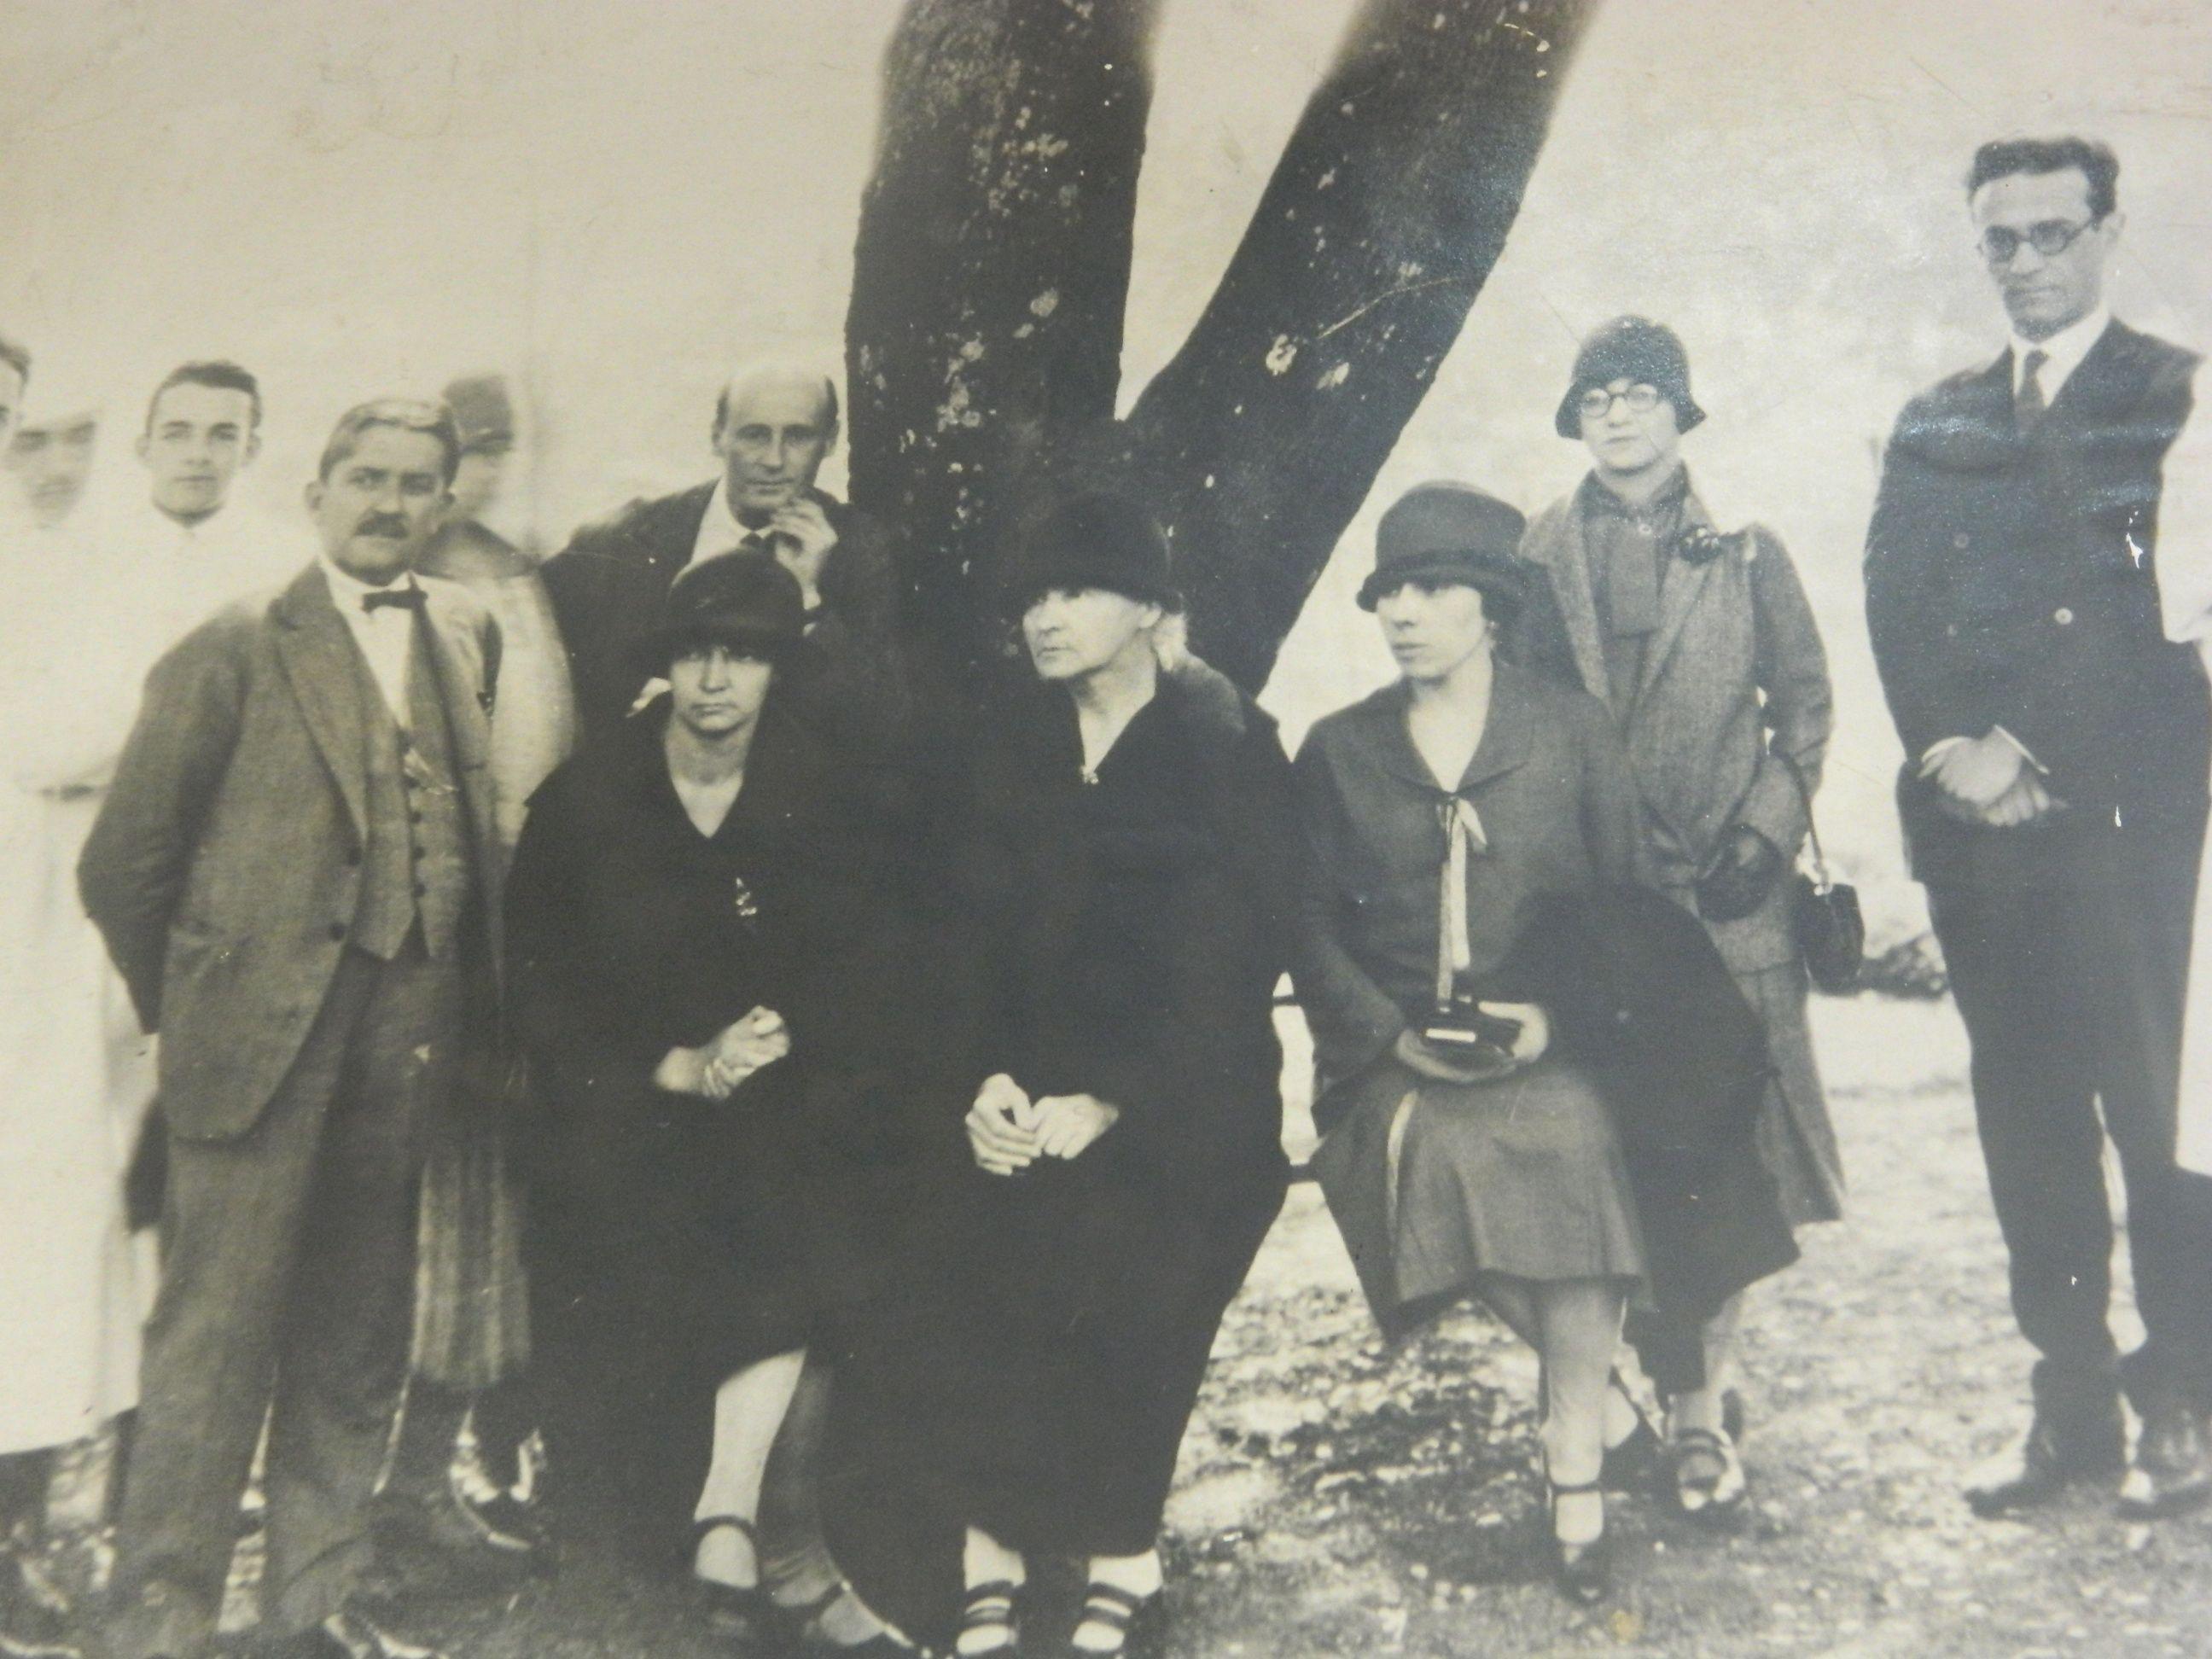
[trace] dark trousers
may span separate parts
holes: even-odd
[[[309,1628],[339,1608],[369,1559],[368,1507],[382,1466],[405,1367],[410,1324],[417,1193],[428,1120],[450,1094],[461,1000],[457,964],[428,960],[415,945],[392,963],[348,950],[295,1062],[254,1127],[234,1140],[197,1141],[172,1134],[161,1287],[146,1334],[138,1439],[119,1534],[112,1659],[199,1651],[214,1630],[232,1553],[237,1508],[267,1413],[268,1555],[262,1594],[264,1627],[278,1637]]]
[[[2124,1177],[2136,1301],[2148,1338],[2126,1369],[2137,1402],[2177,1387],[2212,1398],[2212,1183],[2178,1170],[2175,1156],[2179,1040],[2197,857],[2194,846],[2169,848],[2122,881],[2033,890],[1930,884],[1931,913],[1971,1041],[1975,1110],[1996,1213],[2009,1255],[2012,1304],[2022,1333],[2043,1356],[2035,1377],[2039,1404],[2051,1409],[2109,1397],[2117,1366],[2108,1322],[2112,1224],[2102,1167],[2102,1139],[2110,1134]]]

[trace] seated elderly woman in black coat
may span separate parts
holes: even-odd
[[[1589,893],[1627,873],[1635,826],[1626,764],[1601,703],[1492,661],[1492,634],[1524,602],[1526,572],[1514,556],[1522,516],[1508,505],[1462,485],[1433,483],[1412,491],[1385,514],[1361,605],[1376,613],[1402,678],[1315,726],[1296,763],[1301,814],[1310,847],[1297,979],[1322,1071],[1316,1170],[1378,1317],[1395,1332],[1464,1295],[1480,1295],[1544,1359],[1544,1446],[1559,1581],[1571,1597],[1594,1601],[1607,1587],[1602,1489],[1609,1372],[1627,1297],[1647,1276],[1644,1238],[1619,1139],[1594,1079],[1556,1043],[1552,1018],[1514,959],[1532,921],[1563,896]]]
[[[1029,537],[1011,592],[1036,676],[976,734],[949,893],[965,923],[951,956],[971,981],[948,1111],[965,1108],[965,1153],[937,1208],[950,1219],[933,1307],[931,1356],[900,1370],[911,1405],[900,1413],[935,1492],[964,1532],[960,1654],[1013,1653],[1027,1560],[1039,1552],[1085,1559],[1089,1584],[1072,1641],[1079,1654],[1113,1654],[1158,1620],[1157,1536],[1176,1458],[1219,1321],[1279,1206],[1285,1185],[1273,993],[1289,957],[1297,834],[1286,763],[1271,721],[1248,701],[1201,694],[1159,667],[1153,636],[1171,602],[1165,539],[1140,508],[1111,495],[1065,501]]]
[[[534,1316],[556,1455],[659,1558],[695,1520],[696,1569],[769,1623],[787,1623],[762,1589],[755,1529],[763,1473],[808,1349],[870,1281],[867,1241],[887,1209],[887,1121],[866,1056],[897,928],[882,895],[880,811],[857,794],[854,771],[779,709],[775,683],[803,638],[799,586],[769,556],[739,552],[702,562],[676,581],[640,672],[664,673],[671,687],[600,747],[572,757],[535,794],[508,884],[511,975],[541,1111],[529,1139]],[[884,1641],[854,1605],[834,1620],[833,1639]]]

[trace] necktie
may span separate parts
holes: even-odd
[[[2023,434],[2031,433],[2045,416],[2048,407],[2040,378],[2041,372],[2049,361],[2049,354],[2039,348],[2027,352],[2022,359],[2021,380],[2015,400],[2015,428]]]
[[[418,587],[410,585],[369,592],[362,596],[363,611],[372,613],[381,608],[391,607],[420,611],[425,605],[426,594]]]

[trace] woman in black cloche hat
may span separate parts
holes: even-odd
[[[1773,1071],[1755,1121],[1758,1150],[1791,1224],[1836,1219],[1842,1214],[1843,1176],[1806,1021],[1807,978],[1792,921],[1789,872],[1804,837],[1832,724],[1832,702],[1821,637],[1786,548],[1763,526],[1722,533],[1692,483],[1681,456],[1682,436],[1703,422],[1681,341],[1666,326],[1632,315],[1607,323],[1584,343],[1555,417],[1556,431],[1586,446],[1593,466],[1578,487],[1533,520],[1520,547],[1557,603],[1532,611],[1524,657],[1603,702],[1629,755],[1638,803],[1636,875],[1698,917],[1766,1031]],[[1717,1522],[1741,1507],[1747,1485],[1735,1443],[1741,1419],[1727,1386],[1740,1296],[1697,1332],[1640,1331],[1646,1366],[1668,1401],[1672,1495],[1687,1514]]]
[[[1563,1049],[1517,949],[1545,908],[1626,876],[1633,835],[1633,804],[1624,761],[1601,706],[1493,659],[1493,641],[1527,602],[1529,573],[1515,555],[1522,519],[1505,502],[1455,483],[1413,489],[1385,514],[1360,605],[1376,614],[1401,678],[1313,726],[1295,764],[1301,817],[1309,843],[1297,988],[1316,1043],[1316,1124],[1325,1136],[1314,1164],[1380,1322],[1396,1335],[1469,1294],[1481,1297],[1542,1356],[1544,1449],[1558,1579],[1571,1598],[1590,1602],[1606,1591],[1608,1554],[1601,1485],[1607,1381],[1626,1300],[1646,1274],[1644,1243],[1620,1143],[1593,1076]]]
[[[951,1231],[915,1300],[930,1310],[865,1414],[899,1427],[886,1454],[926,1463],[916,1486],[944,1500],[963,1589],[944,1609],[956,1651],[967,1656],[1023,1652],[1030,1565],[1042,1554],[1082,1559],[1088,1579],[1071,1641],[1077,1655],[1111,1655],[1145,1643],[1160,1620],[1158,1528],[1178,1450],[1218,1323],[1279,1206],[1285,1187],[1273,992],[1288,962],[1296,833],[1285,761],[1273,722],[1249,701],[1195,693],[1160,666],[1155,635],[1176,603],[1163,534],[1133,501],[1095,492],[1060,501],[1023,538],[1005,594],[1037,678],[979,731],[947,884],[961,928],[945,961],[971,981],[945,1091],[945,1136],[958,1154],[939,1204]]]
[[[580,1516],[613,1514],[656,1566],[674,1565],[681,1547],[736,1609],[774,1626],[796,1625],[787,1586],[763,1587],[757,1509],[765,1465],[807,1352],[872,1280],[867,1247],[891,1209],[892,1188],[862,1160],[885,1110],[872,1022],[899,955],[876,815],[850,793],[845,766],[779,708],[781,677],[805,645],[799,585],[769,555],[739,552],[708,560],[679,576],[635,666],[668,684],[609,741],[562,764],[534,794],[507,889],[511,981],[539,1109],[529,1132],[533,1313],[549,1436]],[[819,1640],[891,1645],[856,1601],[837,1609],[836,1581],[806,1587]]]

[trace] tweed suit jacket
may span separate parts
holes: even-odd
[[[1791,561],[1778,537],[1755,525],[1703,564],[1674,559],[1662,586],[1659,614],[1623,733],[1640,802],[1637,877],[1694,909],[1689,891],[1735,824],[1755,829],[1790,859],[1804,838],[1809,815],[1784,756],[1801,771],[1807,793],[1817,790],[1834,717],[1824,644]],[[1547,573],[1550,602],[1528,606],[1513,647],[1520,660],[1612,702],[1584,541],[1582,495],[1577,489],[1535,516],[1523,535],[1522,556]],[[1741,920],[1706,924],[1724,958],[1737,971],[1788,963],[1797,955],[1786,881],[1778,881],[1759,908]],[[1713,530],[1711,516],[1692,489],[1686,503],[1686,522]]]
[[[298,1053],[334,978],[362,892],[368,790],[359,652],[319,565],[311,565],[278,594],[228,606],[188,635],[153,668],[139,716],[79,863],[79,889],[149,1030],[161,1032],[160,1100],[171,1132],[192,1140],[234,1139],[252,1128]],[[491,994],[497,995],[500,864],[489,759],[489,716],[500,653],[498,629],[480,603],[457,584],[418,577],[428,599],[422,614],[465,812]]]

